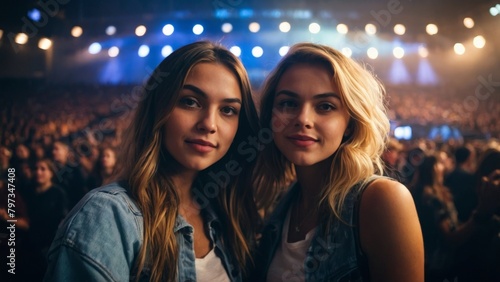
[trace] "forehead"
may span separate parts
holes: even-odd
[[[289,67],[289,68],[284,71],[277,84],[276,91],[285,90],[290,90],[299,94],[315,94],[328,93],[332,92],[340,95],[338,87],[333,80],[333,72],[324,66],[316,64],[300,63]]]
[[[206,94],[215,95],[215,94],[227,97],[241,98],[241,92],[238,78],[235,73],[222,63],[210,62],[202,62],[193,66],[186,78],[184,85],[194,85]]]

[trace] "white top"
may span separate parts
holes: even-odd
[[[290,222],[291,207],[287,214],[282,230],[282,234],[281,243],[278,247],[270,264],[267,276],[267,282],[273,282],[292,281],[294,282],[305,281],[304,268],[304,263],[306,256],[306,254],[312,240],[316,228],[314,228],[307,233],[305,239],[297,242],[289,243],[287,241]]]
[[[208,282],[208,281],[212,282],[216,281],[225,282],[230,282],[230,280],[220,258],[216,254],[213,248],[205,257],[201,258],[196,258],[195,261],[196,277],[198,282]]]

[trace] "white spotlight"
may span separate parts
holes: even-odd
[[[401,47],[395,47],[393,50],[393,54],[395,58],[399,59],[403,58],[404,54],[404,49]]]
[[[41,38],[38,43],[38,47],[43,50],[48,50],[52,45],[52,41],[50,39],[46,38]]]
[[[344,24],[340,23],[342,24],[338,24],[336,28],[338,32],[338,33],[343,34],[347,34],[348,32],[348,26]]]
[[[352,56],[352,50],[350,48],[346,47],[343,47],[341,51],[345,56],[350,57]]]
[[[233,27],[232,24],[228,23],[224,23],[221,28],[224,33],[228,33],[232,31]]]
[[[320,29],[320,25],[317,23],[312,23],[309,25],[309,29],[310,33],[316,34],[319,33]]]
[[[241,53],[241,48],[237,46],[233,46],[229,49],[231,53],[232,52],[235,56],[240,57]]]
[[[120,51],[118,47],[114,46],[112,47],[108,50],[108,55],[111,57],[117,57]]]
[[[406,30],[405,26],[401,24],[397,24],[394,26],[394,30],[395,34],[400,35],[404,35]]]
[[[428,50],[427,48],[423,46],[419,46],[418,50],[418,54],[423,58],[427,58],[429,54]]]
[[[27,43],[28,39],[28,38],[27,34],[23,33],[18,33],[15,38],[15,42],[18,44],[22,45]]]
[[[426,27],[426,32],[430,35],[434,35],[438,33],[438,27],[434,24],[428,24]]]
[[[464,45],[460,43],[456,43],[454,46],[454,50],[457,55],[463,55],[465,53],[465,49]]]
[[[484,37],[480,35],[479,35],[475,37],[474,37],[473,41],[473,45],[477,48],[479,48],[479,49],[484,47],[486,42]]]
[[[167,57],[169,55],[173,52],[173,48],[169,45],[167,45],[162,48],[161,53],[163,57]]]
[[[146,45],[141,45],[138,50],[138,55],[141,57],[145,57],[149,54],[150,50],[150,48]]]
[[[256,47],[252,48],[252,55],[257,58],[261,57],[263,54],[263,49],[259,46],[254,46]]]
[[[83,29],[79,26],[74,26],[71,31],[71,35],[76,38],[80,37],[83,33]]]
[[[99,43],[95,42],[93,43],[89,46],[88,51],[91,54],[96,54],[100,52],[102,48],[102,47]]]
[[[173,34],[174,30],[174,26],[170,24],[168,24],[163,27],[162,31],[164,35],[169,36]]]
[[[500,10],[495,7],[491,7],[489,11],[492,16],[497,16],[500,12]]]
[[[473,19],[469,17],[465,17],[463,22],[465,27],[469,28],[470,29],[474,27],[474,23],[475,24]]]
[[[370,23],[365,26],[365,32],[370,35],[372,35],[376,34],[377,30],[376,26],[373,24]]]
[[[195,25],[194,25],[192,30],[195,35],[199,35],[203,33],[204,29],[202,25],[201,24],[197,24]]]
[[[290,31],[291,27],[290,23],[286,22],[282,22],[281,24],[280,22],[279,28],[281,32],[286,33]]]
[[[105,31],[107,35],[111,36],[115,34],[116,32],[116,27],[114,26],[108,26]]]
[[[376,48],[372,47],[370,47],[367,51],[367,56],[371,59],[376,59],[378,56],[378,50]]]
[[[260,29],[260,24],[256,22],[253,22],[249,24],[249,28],[250,32],[255,33],[257,33]]]
[[[138,26],[137,26],[135,30],[135,34],[139,37],[143,36],[143,34],[144,36],[147,30],[145,26],[144,25],[140,25]]]
[[[290,47],[288,46],[282,46],[281,48],[280,46],[279,53],[281,57],[282,55],[282,57],[286,55],[289,50]]]

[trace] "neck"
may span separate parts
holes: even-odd
[[[172,176],[172,180],[174,185],[180,201],[179,206],[179,213],[186,219],[193,215],[199,213],[199,208],[192,196],[191,192],[191,188],[196,177],[198,172],[196,171],[186,171],[180,172]]]
[[[298,166],[295,167],[297,176],[297,180],[300,185],[300,196],[299,205],[308,208],[311,204],[316,206],[319,202],[322,192],[325,177],[329,172],[329,165],[326,165],[326,163],[320,163],[313,166],[298,167]]]
[[[36,188],[35,189],[36,193],[42,193],[46,191],[52,186],[52,182],[46,182],[48,183],[41,184],[37,184]]]

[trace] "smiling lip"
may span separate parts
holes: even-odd
[[[318,140],[312,137],[305,135],[296,134],[294,135],[288,136],[288,138],[291,142],[297,146],[302,147],[307,147],[312,145],[317,142],[318,142]]]
[[[212,150],[217,147],[212,143],[211,142],[200,139],[189,139],[185,141],[190,147],[197,151],[201,153],[207,153],[212,151]]]

